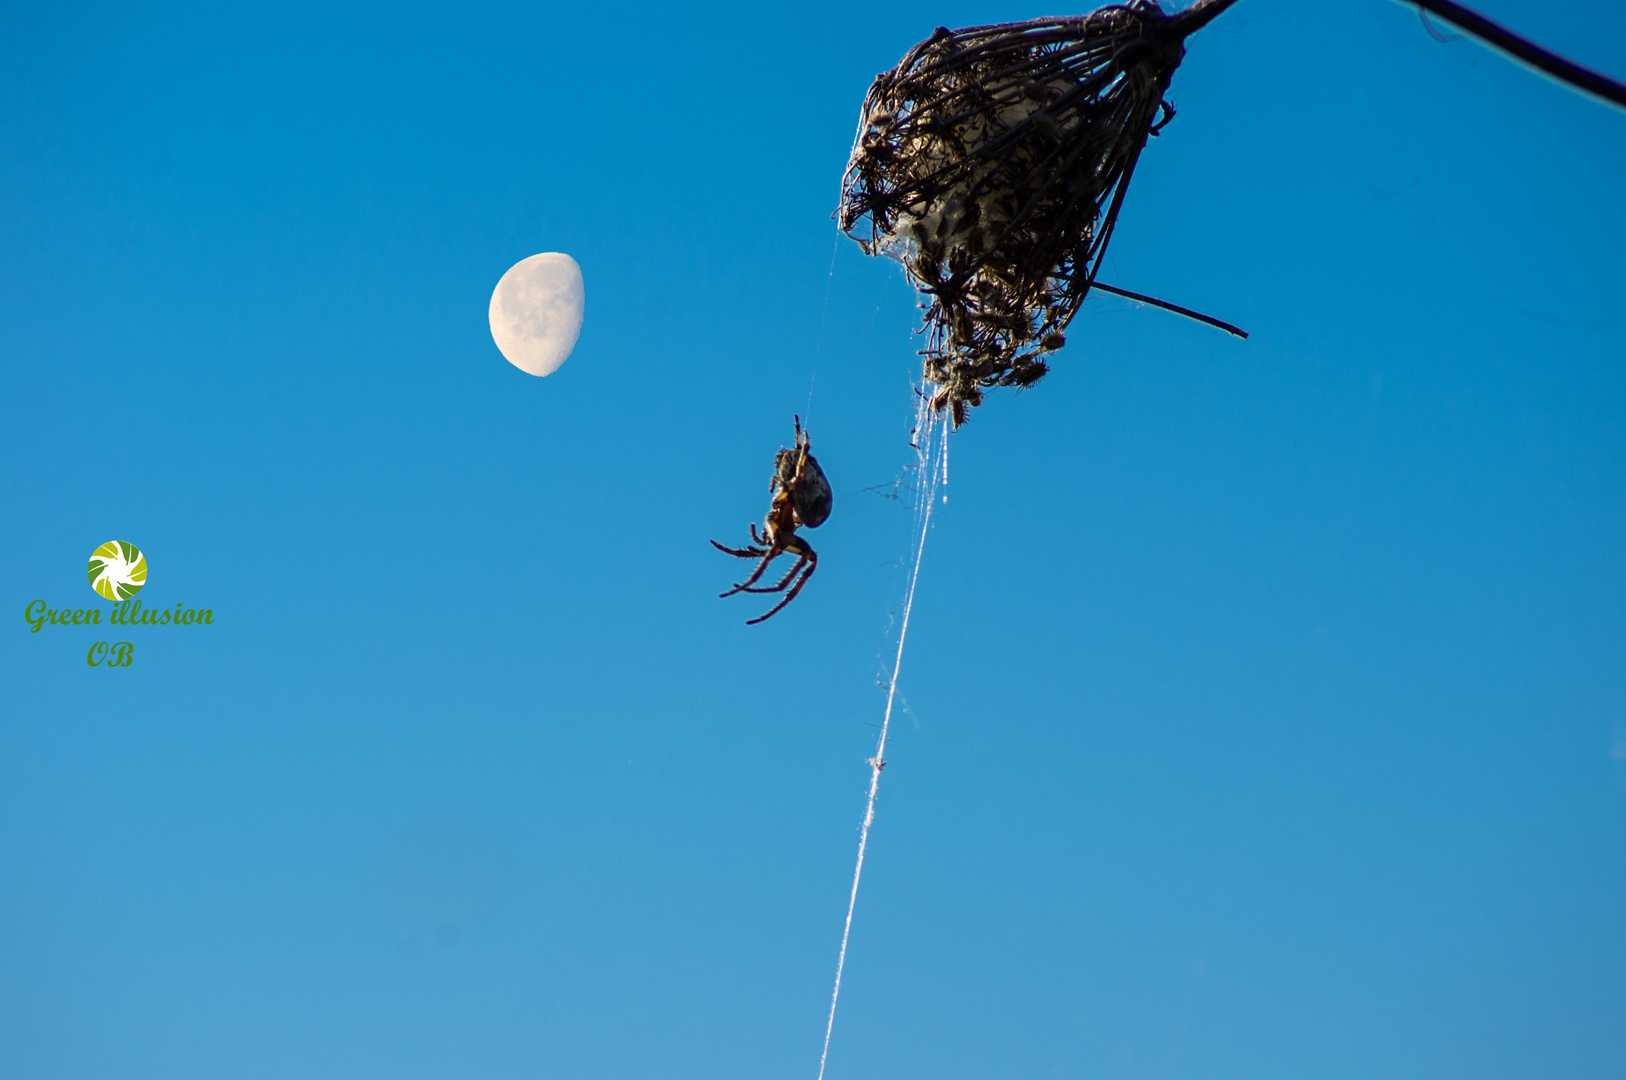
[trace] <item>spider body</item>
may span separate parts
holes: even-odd
[[[712,545],[730,556],[760,560],[747,578],[719,596],[726,597],[738,593],[784,593],[783,599],[764,615],[748,620],[747,625],[758,624],[778,613],[796,597],[817,568],[817,553],[796,531],[799,527],[816,528],[829,518],[833,505],[833,494],[827,478],[810,451],[809,434],[800,427],[799,415],[795,420],[796,434],[795,448],[778,450],[770,490],[772,501],[760,534],[753,522],[749,527],[753,545],[738,549],[727,547],[713,540]],[[775,558],[788,552],[798,557],[796,563],[776,584],[760,587],[757,583]]]
[[[775,478],[772,492],[789,491],[797,522],[808,528],[817,528],[827,520],[833,508],[833,492],[825,475],[815,458],[807,452],[806,433],[801,432],[798,425],[798,448],[794,450],[781,449],[776,456]]]

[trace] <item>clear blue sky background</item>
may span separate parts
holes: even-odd
[[[10,625],[0,637],[0,1069],[3,1079],[811,1078],[816,1065],[911,519],[880,493],[908,464],[915,308],[897,269],[837,240],[830,214],[865,87],[934,27],[1030,17],[1050,8],[940,0],[836,7],[9,5],[0,11],[0,562]],[[1181,115],[1145,152],[1104,276],[1244,324],[1248,343],[1113,298],[1091,299],[1049,379],[1027,394],[998,393],[952,441],[951,498],[931,533],[830,1067],[833,1080],[1626,1076],[1626,118],[1464,41],[1436,42],[1411,10],[1385,0],[1247,0],[1195,39],[1172,92]],[[817,578],[782,617],[747,629],[757,602],[714,597],[741,569],[705,541],[738,541],[765,509],[768,467],[810,396],[814,444],[837,489]],[[500,359],[485,325],[490,289],[515,260],[550,249],[580,260],[589,306],[577,352],[554,377],[532,380]],[[87,667],[94,627],[27,632],[25,603],[90,604],[85,559],[114,537],[148,552],[147,601],[213,607],[207,631],[141,631],[129,670]],[[1593,66],[1626,75],[1626,7],[1485,0],[1486,12]]]

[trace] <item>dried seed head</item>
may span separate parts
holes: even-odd
[[[1090,288],[1142,147],[1167,107],[1162,98],[1184,54],[1184,37],[1235,0],[1204,0],[1171,18],[1152,0],[1136,0],[1081,16],[936,32],[875,81],[866,97],[858,139],[845,176],[838,221],[868,254],[896,257],[927,301],[923,376],[937,386],[932,407],[950,412],[957,427],[989,386],[1030,386],[1048,370],[1039,356],[1063,347],[1065,329]]]

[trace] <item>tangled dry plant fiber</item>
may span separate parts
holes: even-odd
[[[958,427],[991,386],[1030,386],[1048,371],[1043,355],[1063,347],[1065,330],[1092,286],[1142,149],[1175,114],[1164,96],[1185,52],[1184,40],[1236,0],[1203,0],[1171,16],[1152,0],[1134,0],[1083,15],[957,30],[940,28],[871,85],[843,185],[838,223],[869,253],[897,257],[927,301],[923,378],[935,387],[932,408],[948,411]]]
[[[926,302],[923,380],[935,387],[930,403],[960,425],[991,386],[1031,386],[1048,371],[1044,356],[1065,344],[1063,333],[1092,287],[1129,296],[1245,336],[1238,328],[1187,309],[1095,281],[1141,151],[1175,113],[1163,96],[1185,54],[1184,40],[1237,1],[1203,0],[1170,15],[1154,0],[1132,0],[1081,16],[937,31],[876,79],[865,99],[859,131],[843,182],[838,222],[869,253],[897,257]],[[1444,19],[1567,85],[1626,108],[1626,84],[1563,58],[1452,0],[1401,0]]]

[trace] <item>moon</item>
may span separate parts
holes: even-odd
[[[534,376],[545,377],[559,368],[570,354],[579,337],[584,317],[584,285],[580,267],[570,255],[547,251],[527,258],[512,266],[498,282],[490,302],[489,317],[491,333],[500,352],[512,365]]]

